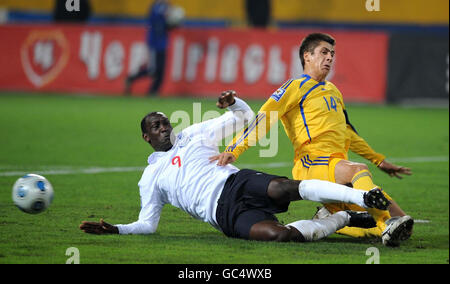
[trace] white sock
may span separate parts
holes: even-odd
[[[355,189],[342,185],[326,181],[318,180],[305,180],[300,182],[299,189],[299,193],[302,199],[312,201],[323,203],[351,203],[367,209],[368,207],[365,205],[363,196],[367,191]]]
[[[296,228],[304,237],[306,241],[315,241],[326,237],[334,233],[338,230],[348,225],[350,217],[348,213],[344,211],[340,211],[332,215],[322,219],[304,220],[297,221],[289,224],[286,226],[291,226]]]

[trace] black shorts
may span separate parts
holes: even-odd
[[[269,184],[274,178],[287,178],[285,177],[277,176],[247,169],[243,169],[229,177],[226,182],[222,193],[219,199],[216,214],[216,219],[224,234],[229,237],[238,238],[249,239],[250,228],[255,224],[259,222],[269,220],[278,221],[274,214],[287,211],[289,204],[277,205],[268,197],[267,192]]]

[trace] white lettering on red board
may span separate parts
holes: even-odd
[[[235,83],[241,76],[246,84],[254,84],[264,80],[268,83],[275,85],[281,84],[288,78],[296,78],[303,72],[298,53],[298,46],[293,46],[291,54],[287,55],[291,62],[285,62],[283,55],[283,50],[280,46],[276,44],[266,47],[258,43],[254,43],[244,48],[232,42],[228,43],[223,43],[216,37],[212,37],[207,39],[206,43],[190,42],[182,35],[178,35],[173,38],[173,47],[170,79],[173,83],[182,81],[189,82],[200,80],[210,83]],[[202,63],[204,68],[203,74],[200,74]]]

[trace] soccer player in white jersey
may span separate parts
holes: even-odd
[[[141,210],[137,221],[129,224],[110,225],[102,220],[98,222],[83,221],[79,228],[87,233],[100,234],[150,234],[156,231],[164,204],[170,204],[181,209],[196,218],[208,223],[229,237],[265,241],[314,241],[325,237],[346,226],[354,226],[366,228],[377,226],[374,219],[367,213],[348,211],[341,211],[323,219],[301,220],[286,225],[280,224],[274,214],[287,211],[291,201],[302,200],[309,200],[317,202],[346,202],[359,205],[364,208],[374,208],[385,210],[390,203],[378,188],[368,191],[359,190],[325,181],[313,180],[298,181],[247,169],[240,170],[232,165],[220,167],[210,161],[209,157],[219,154],[218,143],[224,138],[238,131],[244,126],[244,122],[252,119],[254,114],[250,107],[242,100],[236,97],[235,91],[225,91],[219,97],[217,105],[221,109],[228,108],[228,112],[217,118],[188,127],[175,136],[169,120],[163,113],[153,112],[144,117],[141,123],[143,138],[156,150],[148,157],[148,164],[139,182],[141,202]]]

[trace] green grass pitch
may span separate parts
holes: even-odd
[[[129,223],[137,220],[140,204],[137,184],[152,148],[141,139],[139,121],[149,111],[162,111],[169,115],[178,110],[188,111],[192,120],[193,102],[201,102],[202,113],[215,109],[215,100],[183,98],[171,99],[147,98],[70,96],[3,93],[0,99],[0,263],[47,263],[64,264],[69,258],[65,251],[73,246],[79,250],[80,263],[135,263],[220,264],[347,263],[364,264],[372,256],[367,254],[369,248],[378,248],[380,263],[449,263],[449,108],[435,109],[415,107],[347,105],[350,119],[360,133],[374,149],[388,156],[392,162],[413,168],[413,175],[400,180],[391,178],[374,167],[370,166],[375,182],[386,190],[408,214],[421,222],[415,224],[413,237],[398,248],[384,247],[379,240],[355,239],[335,234],[326,239],[313,243],[270,243],[247,241],[227,238],[207,224],[194,219],[172,205],[164,208],[157,232],[152,235],[111,235],[101,236],[84,234],[78,227],[81,221],[105,219],[109,223]],[[11,190],[16,178],[29,172],[45,175],[53,185],[55,192],[53,204],[43,213],[36,215],[23,214],[12,203]],[[251,166],[256,169],[279,175],[291,176],[292,148],[280,124],[278,154],[271,158],[259,158],[259,148],[252,148],[239,159],[237,166]],[[307,201],[291,203],[289,212],[277,216],[284,223],[311,218],[319,204]],[[256,112],[264,101],[249,101]],[[361,158],[351,153],[350,159],[362,162]]]

